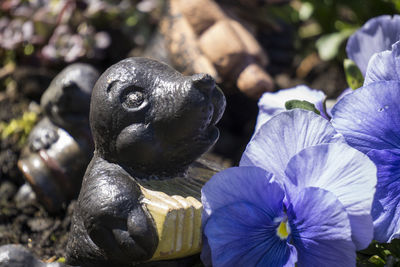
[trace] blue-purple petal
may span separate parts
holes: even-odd
[[[264,208],[272,208],[273,210],[277,210],[281,209],[281,204],[278,203],[284,198],[284,191],[277,183],[271,182],[273,175],[260,168],[251,166],[249,167],[231,167],[216,174],[206,183],[202,189],[202,195],[203,213],[202,220],[204,224],[209,216],[216,210],[220,208],[234,203],[243,201],[255,204],[257,206],[263,206],[265,202],[268,202],[271,196],[279,202],[273,202],[279,206],[274,207],[270,206]]]
[[[400,153],[400,149],[394,149],[392,150],[371,150],[367,155],[376,163],[378,170],[378,184],[373,205],[372,214],[374,221],[374,229],[375,227],[374,238],[380,242],[389,242],[393,239],[398,237],[400,233]]]
[[[285,184],[288,194],[290,198],[304,188],[309,187],[317,187],[332,192],[344,206],[349,216],[352,230],[352,237],[357,249],[364,249],[369,245],[373,237],[373,228],[372,219],[370,215],[377,181],[377,171],[374,163],[364,154],[346,144],[337,143],[335,144],[322,144],[306,148],[294,156],[289,162],[285,173],[289,179]]]
[[[346,47],[347,56],[351,59],[356,62],[362,73],[365,76],[369,60],[376,53],[391,49],[392,44],[400,40],[400,16],[398,15],[391,16],[387,15],[377,17],[373,18],[368,21],[357,31],[349,38]]]
[[[217,210],[226,206],[242,201],[252,203],[261,206],[266,209],[275,203],[276,207],[272,207],[272,211],[267,211],[267,213],[275,213],[283,208],[281,202],[284,197],[284,190],[276,183],[271,181],[273,175],[260,168],[256,167],[233,167],[222,171],[214,175],[205,185],[202,189],[202,201],[203,207],[202,222],[203,228],[211,215]],[[201,258],[205,266],[211,266],[211,252],[207,237],[203,235],[203,246]],[[265,206],[263,202],[269,202],[269,196],[278,202],[271,202],[269,206]]]
[[[335,105],[332,111],[333,116],[331,121],[336,130],[344,136],[349,144],[362,152],[367,153],[372,149],[391,149],[400,147],[400,104],[400,82],[396,81],[382,81],[372,83],[356,90],[352,93],[345,96]]]
[[[374,54],[371,58],[369,62],[365,78],[364,85],[367,85],[373,82],[380,81],[384,81],[395,80],[400,81],[400,41],[399,41],[392,45],[392,51],[385,51],[378,53]]]
[[[266,122],[274,116],[286,110],[285,103],[290,100],[305,100],[311,103],[313,103],[323,116],[325,115],[323,106],[323,102],[326,96],[322,91],[318,90],[312,89],[304,85],[300,85],[293,88],[286,89],[275,92],[267,92],[263,94],[258,103],[259,111],[256,124],[255,131],[256,131]]]
[[[200,258],[202,262],[205,267],[210,267],[212,266],[211,249],[209,245],[208,240],[203,231],[202,237],[202,248],[200,256]],[[203,230],[204,230],[204,224],[203,226]]]
[[[284,179],[286,166],[291,157],[304,148],[310,146],[324,143],[345,142],[343,136],[337,133],[330,123],[320,116],[310,111],[296,109],[283,112],[275,116],[263,125],[253,137],[247,146],[245,151],[242,156],[239,166],[258,166],[274,174],[278,181]]]
[[[350,88],[346,88],[346,89],[342,91],[340,95],[337,97],[336,101],[337,101],[341,100],[344,96],[349,94],[353,92],[353,89]],[[330,114],[331,116],[331,113]]]
[[[333,193],[319,188],[308,187],[300,191],[298,195],[291,199],[292,202],[287,211],[293,244],[296,248],[298,253],[298,266],[316,267],[322,266],[326,267],[335,266],[355,266],[356,262],[356,249],[351,238],[351,230],[350,223],[345,208]]]
[[[204,232],[207,237],[212,253],[212,263],[214,267],[225,266],[284,266],[288,264],[297,261],[297,254],[295,249],[287,244],[286,240],[282,240],[277,236],[276,231],[279,224],[274,218],[280,216],[280,210],[275,213],[266,213],[266,210],[247,202],[236,202],[214,211],[204,227]],[[263,204],[267,206],[271,202],[282,202],[271,198],[269,202]],[[271,206],[275,207],[278,203],[275,203]]]

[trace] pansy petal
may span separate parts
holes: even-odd
[[[203,227],[207,224],[210,217],[219,209],[223,209],[227,206],[242,202],[250,204],[262,210],[265,216],[269,216],[269,220],[273,221],[275,217],[283,217],[283,208],[282,203],[284,196],[284,190],[276,183],[271,181],[273,175],[260,168],[256,167],[233,167],[220,172],[213,176],[205,185],[202,189],[202,193],[203,213],[202,217]],[[206,242],[203,244],[202,259],[206,265],[211,262],[210,258],[212,254],[210,250],[209,237],[205,236],[202,240]]]
[[[202,262],[205,267],[211,267],[212,265],[211,253],[211,249],[209,245],[208,240],[203,231],[202,238],[202,248],[200,256],[200,258]],[[204,230],[204,226],[203,224],[203,228]]]
[[[263,202],[269,202],[269,195],[279,202],[274,202],[276,205],[270,213],[275,213],[282,209],[282,204],[278,201],[282,201],[284,197],[284,190],[275,182],[270,183],[273,175],[260,168],[256,167],[233,167],[222,171],[216,174],[206,183],[202,189],[202,202],[203,206],[202,223],[204,227],[208,219],[214,211],[220,208],[237,202],[243,201],[263,206]],[[211,266],[211,253],[207,238],[205,235],[203,238],[203,250],[202,248],[201,258],[205,266]]]
[[[256,132],[261,126],[275,115],[279,114],[281,112],[286,110],[285,103],[290,100],[305,100],[309,102],[314,104],[319,111],[324,115],[323,102],[326,96],[322,91],[312,89],[304,85],[300,85],[293,88],[288,89],[280,90],[276,92],[267,92],[263,94],[258,103],[259,112],[255,129]]]
[[[273,213],[277,210],[281,209],[280,201],[284,198],[284,191],[277,183],[273,182],[271,184],[272,176],[273,175],[262,169],[257,167],[231,167],[216,174],[202,187],[202,195],[203,213],[202,220],[204,224],[210,215],[216,210],[222,207],[238,202],[243,201],[251,203],[257,206],[264,206],[264,203],[269,201],[270,197],[277,200],[274,203],[278,206],[265,206],[265,209],[272,207],[273,211],[265,211],[268,213]]]
[[[313,112],[299,109],[285,111],[275,116],[261,127],[248,144],[240,162],[240,166],[257,166],[267,170],[275,175],[278,180],[283,179],[286,166],[291,157],[304,148],[310,146],[323,143],[340,142],[345,142],[343,136],[337,133],[328,121]]]
[[[344,96],[349,94],[353,92],[353,89],[349,88],[346,88],[346,89],[342,91],[340,95],[337,97],[336,101],[337,101],[341,100]]]
[[[297,260],[297,254],[293,247],[289,246],[285,239],[280,239],[276,233],[279,223],[273,219],[280,213],[266,213],[264,209],[247,202],[237,202],[214,211],[204,227],[204,232],[207,237],[212,253],[212,266],[285,266],[288,262],[292,263]],[[271,198],[269,202],[264,203],[267,207],[270,202],[280,202]],[[272,210],[278,203],[274,203],[268,210]]]
[[[298,195],[293,198],[287,212],[293,243],[298,252],[298,266],[316,266],[325,266],[355,266],[356,262],[356,249],[351,239],[351,229],[346,210],[334,194],[328,191],[318,188],[309,187],[300,191]]]
[[[332,192],[341,202],[349,215],[353,233],[353,240],[358,249],[363,249],[368,246],[372,239],[373,235],[373,230],[372,219],[370,215],[377,179],[375,164],[364,154],[346,144],[334,143],[336,144],[322,144],[306,148],[294,156],[289,162],[285,173],[289,179],[286,184],[289,196],[296,195],[299,190],[308,187],[317,187]]]
[[[369,62],[365,78],[364,85],[366,85],[376,81],[384,81],[395,80],[400,81],[400,41],[399,41],[392,45],[392,51],[385,51],[378,53],[374,54],[371,58]]]
[[[337,102],[346,95],[354,91],[350,88],[345,88],[341,93],[336,99],[331,99],[326,101],[325,104],[326,108],[326,112],[328,120],[330,120],[332,117],[332,109]]]
[[[400,39],[400,16],[398,15],[391,16],[387,15],[377,17],[373,18],[368,21],[357,31],[349,38],[346,47],[347,56],[351,59],[356,62],[362,73],[365,77],[368,63],[373,54],[387,50],[390,50],[392,45]]]
[[[335,105],[332,111],[333,117],[331,121],[336,130],[342,134],[350,145],[365,153],[372,149],[390,149],[400,147],[400,104],[400,82],[394,81],[383,81],[372,83],[356,90],[352,93],[345,96]]]
[[[374,238],[380,242],[390,242],[392,239],[397,238],[400,233],[400,153],[400,149],[395,149],[393,150],[371,150],[367,155],[376,163],[378,170],[378,181],[377,192],[376,192],[372,210],[372,216],[374,220]]]

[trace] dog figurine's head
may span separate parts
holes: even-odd
[[[226,104],[224,95],[215,83],[212,77],[206,74],[198,74],[191,76],[184,76],[167,65],[151,59],[143,58],[128,58],[112,66],[104,72],[97,82],[93,90],[90,112],[91,128],[95,143],[95,153],[109,161],[121,164],[134,170],[138,176],[156,175],[166,177],[176,174],[184,170],[187,166],[210,148],[218,140],[219,132],[215,125],[222,116]]]

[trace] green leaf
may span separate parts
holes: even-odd
[[[375,255],[369,258],[369,262],[374,264],[375,265],[380,267],[384,267],[385,263],[386,262],[377,255]]]
[[[400,11],[400,0],[392,0],[391,2],[394,4],[397,11]]]
[[[0,139],[3,140],[7,138],[13,137],[18,140],[18,144],[22,147],[26,140],[30,132],[36,123],[38,119],[37,113],[26,111],[22,117],[13,119],[8,123],[0,122]]]
[[[359,253],[371,256],[377,254],[378,254],[384,249],[381,244],[373,240],[367,248],[357,252],[359,252]]]
[[[356,30],[354,29],[344,29],[344,30],[337,32],[329,34],[324,35],[317,40],[316,45],[318,52],[319,55],[321,59],[326,61],[335,58],[338,53],[339,49],[339,48],[344,41]]]
[[[308,2],[303,2],[305,3],[302,3],[300,8],[299,11],[299,16],[300,20],[305,21],[309,19],[312,15],[315,9],[313,5],[312,4]]]
[[[31,44],[27,44],[24,48],[24,54],[28,56],[31,55],[34,51],[34,46]]]
[[[291,110],[297,108],[312,111],[317,114],[320,115],[320,111],[316,109],[314,104],[304,100],[290,100],[285,103],[285,107],[287,110]]]
[[[350,88],[354,90],[361,87],[362,86],[364,82],[364,78],[361,72],[355,62],[350,59],[345,59],[343,64],[347,82]]]

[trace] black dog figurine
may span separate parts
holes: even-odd
[[[90,123],[95,145],[94,155],[86,171],[74,215],[67,248],[67,263],[74,265],[89,266],[128,266],[155,261],[182,258],[198,253],[201,248],[201,216],[200,187],[220,168],[214,164],[199,157],[211,148],[218,138],[219,132],[215,125],[221,117],[225,107],[225,99],[221,91],[209,75],[203,74],[184,76],[167,65],[154,60],[143,58],[128,58],[112,66],[101,75],[93,90],[90,109]]]

